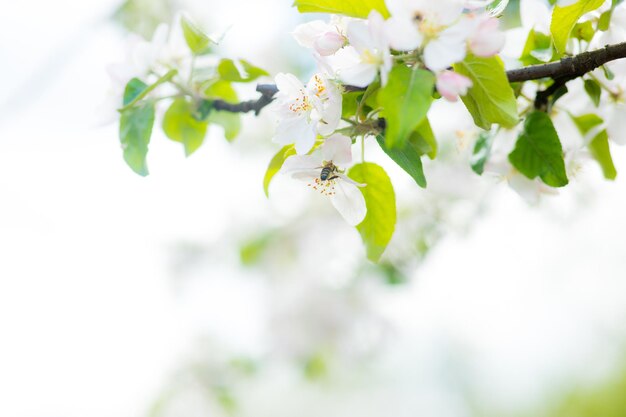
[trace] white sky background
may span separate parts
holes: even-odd
[[[215,304],[203,311],[176,301],[170,279],[168,250],[178,242],[215,239],[226,229],[227,221],[252,221],[273,208],[263,197],[260,182],[266,160],[240,162],[241,156],[214,132],[195,156],[185,161],[181,148],[157,135],[149,156],[151,176],[140,179],[124,165],[117,139],[117,125],[94,129],[94,110],[109,86],[104,67],[122,55],[123,35],[101,19],[116,6],[114,1],[48,1],[3,3],[0,18],[0,369],[0,416],[24,417],[141,416],[206,319],[218,334],[239,345],[253,344],[260,332],[258,320],[250,320],[250,310],[263,311],[262,297],[252,288],[228,287],[210,300],[228,309],[228,322],[221,320]],[[624,334],[626,275],[626,182],[621,174],[615,184],[603,181],[590,164],[585,181],[593,184],[593,194],[577,184],[541,209],[530,208],[504,185],[498,188],[489,213],[477,222],[468,236],[450,235],[433,252],[410,286],[394,290],[380,307],[399,326],[398,358],[432,358],[440,340],[452,340],[468,349],[484,377],[485,389],[508,401],[523,401],[546,394],[544,389],[586,369],[602,367],[602,354],[616,348],[617,336]],[[233,47],[245,48],[241,55],[250,58],[274,39],[273,30],[289,30],[277,24],[259,26],[258,21],[276,21],[283,8],[293,20],[290,1],[256,2],[241,0],[221,5],[220,21],[236,20],[238,11],[247,12],[229,34]],[[626,151],[614,148],[618,173],[626,169]],[[267,54],[255,62],[281,68]],[[223,274],[238,276],[237,266]]]

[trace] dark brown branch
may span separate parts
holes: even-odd
[[[256,88],[257,92],[261,92],[261,97],[256,100],[251,100],[238,103],[230,103],[223,100],[217,100],[213,101],[213,108],[217,110],[238,113],[246,113],[252,111],[257,115],[260,113],[261,109],[273,101],[274,96],[278,90],[276,86],[271,84],[259,84]]]
[[[563,58],[559,61],[538,65],[534,65],[507,71],[508,82],[520,82],[547,78],[551,78],[555,80],[554,84],[546,90],[538,93],[536,105],[543,106],[554,92],[568,81],[581,76],[611,61],[619,59],[626,58],[626,42],[613,45],[607,45],[602,49],[586,52],[570,57]],[[213,102],[214,109],[223,111],[245,113],[253,111],[257,116],[263,108],[273,101],[274,97],[278,90],[274,84],[258,84],[256,90],[261,93],[260,99],[233,104],[218,99]],[[348,91],[359,91],[364,89],[352,86],[343,86]]]
[[[579,77],[603,65],[608,62],[626,57],[626,42],[613,45],[606,45],[604,48],[579,54],[572,57],[567,57],[563,58],[559,61],[550,63],[525,67],[507,71],[507,75],[510,82],[517,82],[533,80],[544,78],[567,78],[571,79]]]

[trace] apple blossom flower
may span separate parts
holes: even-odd
[[[328,56],[333,54],[347,44],[348,40],[346,34],[348,18],[333,16],[329,23],[319,20],[312,21],[298,26],[293,33],[294,38],[301,46],[312,49],[321,56]]]
[[[423,57],[426,67],[434,71],[441,71],[462,60],[465,56],[468,49],[476,55],[485,57],[495,55],[504,46],[504,36],[498,29],[498,21],[487,14],[477,15],[471,14],[463,15],[464,2],[459,0],[432,1],[428,0],[389,0],[387,4],[392,16],[385,23],[386,32],[391,46],[395,49],[403,51],[411,51],[423,47]]]
[[[466,94],[468,89],[472,86],[472,81],[468,78],[451,70],[445,70],[437,74],[436,85],[437,90],[443,97],[449,101],[454,102],[458,100],[458,97]]]
[[[503,48],[505,41],[504,33],[498,30],[499,23],[498,19],[490,17],[486,15],[482,15],[474,18],[476,21],[475,29],[468,39],[468,46],[470,50],[474,55],[482,57],[489,57],[495,55]]]
[[[395,49],[405,51],[415,50],[421,46],[424,42],[437,37],[439,33],[458,20],[463,12],[463,2],[459,0],[387,0],[386,4],[392,16],[386,22],[386,30],[391,46]]]
[[[347,36],[349,45],[339,50],[327,60],[329,65],[344,83],[360,87],[365,87],[374,81],[380,71],[381,83],[385,85],[392,65],[392,61],[388,43],[384,29],[384,20],[378,11],[371,11],[366,22],[357,20],[349,22],[347,29]]]
[[[332,204],[349,224],[355,226],[362,222],[366,214],[366,206],[364,198],[358,187],[366,186],[354,181],[344,174],[344,168],[352,162],[351,146],[352,142],[350,138],[339,134],[335,134],[326,139],[322,145],[310,155],[293,155],[286,159],[282,169],[283,173],[290,174],[293,178],[306,181],[311,188],[330,198]]]
[[[278,143],[284,145],[296,142],[295,146],[297,154],[305,154],[310,151],[318,135],[327,136],[334,132],[338,125],[341,117],[342,105],[341,93],[339,87],[332,81],[319,74],[314,74],[306,87],[292,74],[279,73],[275,78],[278,91],[276,98],[277,112],[279,116],[279,121],[274,139]]]

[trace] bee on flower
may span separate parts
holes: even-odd
[[[339,134],[335,134],[325,140],[323,144],[310,155],[294,155],[286,159],[282,168],[282,172],[307,183],[308,187],[329,198],[332,204],[349,224],[355,226],[362,222],[366,214],[366,206],[364,197],[359,188],[367,185],[356,182],[345,175],[345,168],[352,163],[351,139]]]

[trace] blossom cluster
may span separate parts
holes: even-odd
[[[386,0],[390,15],[386,21],[378,11],[372,10],[366,20],[341,16],[332,16],[329,21],[315,20],[298,26],[292,34],[301,46],[311,49],[320,69],[305,86],[294,75],[281,73],[274,78],[277,86],[276,107],[279,120],[274,141],[283,145],[294,143],[297,155],[306,155],[312,150],[317,140],[332,135],[341,125],[343,86],[366,88],[377,80],[385,87],[393,64],[423,67],[436,74],[436,89],[448,101],[456,101],[460,95],[465,95],[472,84],[470,79],[450,69],[452,65],[463,60],[468,54],[487,58],[498,53],[504,44],[504,35],[498,28],[498,20],[487,13],[478,11],[475,2],[456,0]],[[365,203],[358,193],[351,192],[352,198],[345,196],[332,198],[336,207],[351,224],[358,224],[365,215]],[[336,184],[346,182],[347,176],[335,176],[325,180],[320,189],[333,187],[333,197],[347,189],[353,191],[354,184],[344,187]],[[288,164],[291,171],[312,170],[308,159],[293,156]],[[338,161],[322,160],[315,168],[319,176],[325,166],[337,167]],[[350,150],[351,140],[342,140],[342,144]],[[361,213],[355,217],[344,213]],[[299,168],[296,161],[304,163]]]

